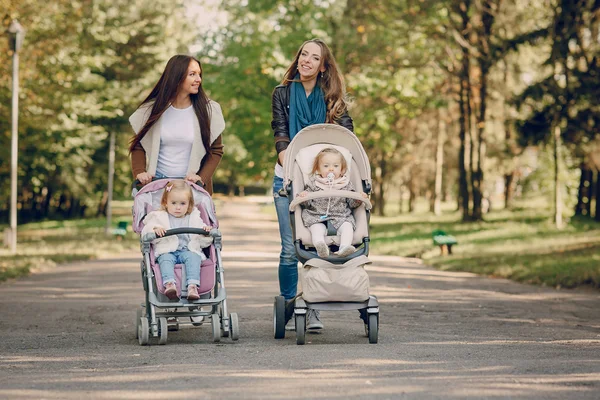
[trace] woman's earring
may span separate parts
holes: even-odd
[[[323,73],[322,70],[320,76],[321,74],[321,78],[323,78]]]

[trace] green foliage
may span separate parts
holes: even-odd
[[[374,253],[422,257],[426,263],[444,270],[465,271],[496,277],[507,278],[522,282],[552,286],[571,287],[585,285],[600,287],[600,227],[588,218],[573,218],[563,230],[556,229],[551,218],[552,213],[546,197],[530,197],[512,211],[500,210],[484,215],[485,222],[462,223],[457,212],[448,212],[439,217],[421,213],[389,218],[371,218],[371,249]],[[441,229],[455,237],[458,241],[451,256],[440,256],[440,249],[432,244],[432,231]]]
[[[530,117],[520,124],[523,142],[536,144],[548,140],[551,135],[551,127],[557,124],[561,127],[561,135],[564,142],[573,145],[572,149],[578,157],[585,156],[590,150],[587,146],[598,134],[598,127],[600,123],[600,111],[597,100],[600,96],[600,44],[591,37],[596,37],[600,24],[599,14],[600,8],[599,2],[589,1],[574,2],[559,0],[554,17],[545,31],[552,40],[552,48],[545,63],[550,67],[548,75],[524,90],[517,102],[530,110]]]
[[[18,248],[18,255],[9,254],[8,250],[0,250],[0,282],[5,280],[27,275],[33,270],[39,270],[65,263],[91,259],[130,250],[134,250],[139,246],[139,242],[133,233],[128,233],[124,239],[118,240],[113,236],[108,236],[104,234],[105,219],[84,219],[86,220],[53,221],[25,224],[19,227]],[[123,217],[128,221],[130,217]]]
[[[10,16],[18,19],[27,31],[24,45],[20,54],[21,68],[20,122],[19,129],[19,201],[22,205],[19,221],[54,215],[71,216],[79,215],[99,204],[106,189],[108,169],[108,137],[111,132],[118,133],[116,192],[124,192],[129,171],[126,141],[132,134],[126,119],[142,100],[141,93],[150,89],[166,59],[179,50],[185,50],[183,44],[189,37],[183,17],[182,3],[165,0],[113,1],[75,1],[53,0],[41,3],[31,0],[26,0],[10,6]],[[4,106],[0,110],[0,150],[0,177],[8,181],[10,153],[9,108]],[[9,93],[10,55],[7,51],[0,51],[2,96]],[[0,199],[9,199],[8,185],[0,188]],[[8,201],[0,201],[0,215],[7,212]],[[6,42],[2,40],[0,49],[5,50]],[[2,99],[2,105],[11,103]],[[7,17],[4,26],[11,21]]]

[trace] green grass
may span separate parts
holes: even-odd
[[[106,235],[104,231],[106,222],[104,218],[62,221],[48,221],[25,224],[18,227],[17,251],[16,255],[11,254],[9,249],[5,247],[0,248],[0,282],[13,278],[27,275],[33,270],[70,262],[93,259],[110,254],[117,254],[125,250],[137,249],[139,245],[139,239],[135,233],[130,232],[121,240],[111,235]],[[120,220],[131,221],[131,216],[127,214],[127,207],[130,211],[131,202],[124,210],[116,209],[112,224],[114,228]],[[0,230],[6,227],[2,226]]]
[[[493,211],[485,216],[485,222],[462,223],[458,212],[448,211],[438,217],[425,212],[387,217],[373,217],[371,221],[371,244],[373,253],[422,257],[425,262],[443,270],[466,271],[489,276],[507,278],[521,282],[560,287],[573,287],[587,285],[600,289],[600,224],[587,218],[572,218],[562,230],[557,229],[552,222],[552,211],[536,203],[523,205],[510,211],[506,210]],[[439,248],[433,245],[431,232],[439,228],[458,238],[458,244],[452,248],[454,255],[442,256]]]

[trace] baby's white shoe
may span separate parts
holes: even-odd
[[[352,245],[347,245],[349,246],[345,246],[341,247],[337,253],[338,256],[340,257],[344,257],[348,256],[356,251],[356,248]]]
[[[318,256],[322,258],[325,258],[329,256],[329,247],[323,242],[319,242],[314,244],[317,251]]]

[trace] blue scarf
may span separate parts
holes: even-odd
[[[308,98],[301,82],[299,82],[299,74],[297,74],[294,80],[298,80],[291,83],[290,105],[289,118],[289,133],[290,141],[303,128],[314,124],[325,123],[326,117],[326,106],[323,92],[317,83]]]

